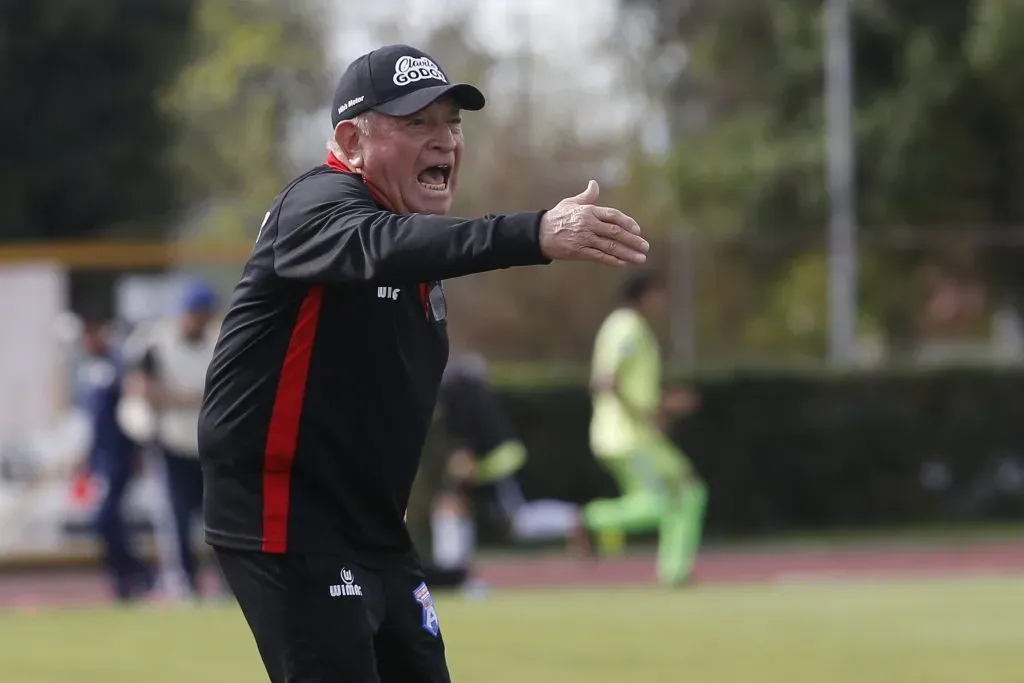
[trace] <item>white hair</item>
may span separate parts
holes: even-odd
[[[377,115],[375,112],[369,111],[352,118],[351,121],[363,135],[370,135],[375,127],[375,118]],[[343,153],[338,144],[334,135],[327,140],[326,146],[329,151],[336,155],[339,159],[343,158]]]

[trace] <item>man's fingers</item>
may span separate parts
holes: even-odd
[[[641,229],[638,223],[634,219],[622,212],[616,209],[608,207],[594,206],[592,210],[593,215],[601,221],[605,223],[609,223],[617,225],[634,234],[641,234]]]
[[[611,237],[604,237],[594,234],[590,241],[590,246],[599,251],[619,259],[633,264],[640,265],[646,263],[646,250],[629,246]],[[624,239],[637,239],[636,237],[619,229],[620,236]]]
[[[586,260],[595,262],[614,267],[622,267],[630,265],[630,263],[622,259],[593,247],[583,247],[580,251],[581,256]]]
[[[650,245],[648,241],[639,235],[629,232],[623,228],[615,224],[598,222],[594,225],[592,230],[593,234],[599,238],[608,239],[625,247],[626,249],[644,254],[648,253],[650,249]]]

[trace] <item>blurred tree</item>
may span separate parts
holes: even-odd
[[[945,247],[935,239],[934,229],[964,231],[1019,229],[1024,213],[1024,200],[1018,189],[1024,180],[1024,92],[1018,86],[1024,49],[1024,3],[1007,0],[932,0],[925,2],[854,0],[853,11],[858,211],[864,237],[883,244],[908,237],[914,248],[888,251],[889,266],[866,268],[861,277],[892,277],[893,273],[945,260]],[[674,112],[672,176],[678,203],[690,223],[712,238],[760,235],[769,240],[794,242],[787,256],[770,249],[754,255],[750,266],[771,275],[760,281],[761,301],[754,309],[767,319],[750,326],[763,339],[766,324],[787,325],[772,302],[785,294],[801,299],[793,287],[820,287],[806,259],[791,262],[794,254],[822,243],[828,208],[825,161],[822,3],[816,0],[690,0],[621,0],[625,12],[653,19],[649,61],[685,45],[685,67],[670,71],[663,90]],[[1006,248],[1011,237],[986,235],[1004,247],[985,250],[989,258],[981,267],[1018,305],[1024,298],[1024,279],[1017,264],[1021,251]],[[890,323],[911,318],[920,302],[906,297],[864,296],[868,319],[886,320],[891,334],[912,334],[911,326]],[[907,279],[863,284],[866,292],[907,288]]]
[[[314,133],[299,142],[315,146],[317,164],[326,151],[319,151],[330,132],[328,108],[332,91],[327,77],[321,0],[197,0],[195,31],[189,62],[163,100],[167,111],[180,123],[182,132],[173,157],[182,179],[182,200],[197,209],[193,223],[184,227],[185,233],[217,239],[249,239],[255,236],[266,207],[297,169],[290,152],[291,135],[302,116],[323,110],[322,135]]]
[[[181,67],[188,36],[193,0],[107,0],[103,2],[0,0],[0,88],[4,99],[0,119],[0,239],[28,239],[81,236],[115,229],[120,224],[129,224],[133,232],[158,232],[165,228],[175,209],[176,185],[164,152],[173,139],[174,128],[158,107],[159,96]]]

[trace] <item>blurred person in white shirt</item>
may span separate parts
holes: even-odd
[[[148,414],[137,421],[151,423],[150,441],[166,482],[169,518],[157,524],[158,548],[163,571],[164,591],[172,597],[178,595],[199,596],[198,569],[193,530],[196,518],[202,515],[203,482],[198,453],[198,417],[202,402],[206,374],[218,335],[217,313],[218,301],[215,291],[203,280],[194,280],[186,287],[179,316],[154,322],[135,331],[126,345],[128,366],[124,392],[128,405],[122,416]]]

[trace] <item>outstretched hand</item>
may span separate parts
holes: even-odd
[[[599,196],[599,188],[596,181],[591,180],[585,191],[576,196],[564,199],[542,217],[540,229],[540,247],[545,256],[553,260],[579,260],[596,262],[611,266],[644,265],[650,245],[641,235],[640,227],[634,219],[614,208],[599,206],[595,204]]]

